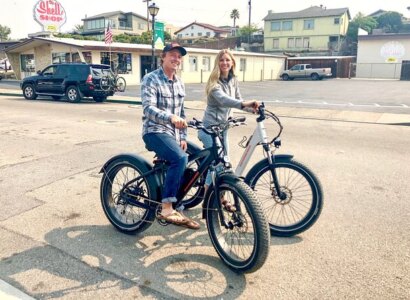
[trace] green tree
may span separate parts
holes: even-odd
[[[251,26],[244,26],[240,28],[240,35],[243,36],[248,36],[255,32],[259,31],[258,30],[257,26],[255,24],[251,24]]]
[[[73,31],[79,33],[83,32],[84,26],[80,24],[76,24],[73,29]]]
[[[398,33],[402,27],[403,23],[402,22],[402,14],[398,13],[399,12],[388,11],[379,16],[376,20],[377,20],[378,24],[377,28],[379,28],[383,29],[387,32],[396,33]]]
[[[11,32],[11,29],[9,27],[0,25],[0,41],[9,40],[9,36]]]
[[[230,15],[230,18],[233,19],[233,26],[236,30],[236,19],[239,19],[240,15],[238,10],[237,9],[233,9]]]
[[[370,33],[371,33],[372,29],[377,28],[378,23],[377,22],[374,17],[366,16],[359,12],[353,19],[349,24],[347,35],[352,41],[357,41],[358,32],[359,28],[360,28]]]

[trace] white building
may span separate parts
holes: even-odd
[[[408,69],[410,65],[410,34],[385,34],[359,35],[358,38],[357,64],[356,69],[356,77],[363,78],[374,78],[397,79],[410,76]]]
[[[220,28],[215,26],[203,23],[194,22],[186,26],[175,32],[176,37],[180,40],[182,40],[187,43],[191,43],[195,40],[202,38],[225,38],[231,35],[231,29],[226,29]]]
[[[101,41],[78,40],[63,38],[48,38],[34,37],[7,48],[6,52],[18,80],[34,74],[38,70],[42,70],[51,63],[74,62],[80,62],[82,57],[86,63],[105,64],[111,65],[115,71],[125,78],[128,84],[139,84],[143,76],[150,70],[152,45],[140,44],[114,43],[108,45]],[[238,51],[232,51],[236,57],[238,78],[242,81],[249,81],[272,80],[278,79],[284,67],[286,58],[282,56]],[[215,59],[219,50],[192,48],[187,48],[188,54],[183,59],[180,74],[185,83],[201,83],[207,81],[212,70]],[[157,50],[156,54],[157,60],[161,51]]]

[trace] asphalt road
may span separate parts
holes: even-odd
[[[406,114],[410,113],[410,98],[406,92],[410,86],[410,81],[386,80],[342,79],[330,79],[318,81],[309,80],[279,81],[249,82],[241,82],[240,85],[241,92],[244,99],[256,99],[276,105],[288,107],[315,109],[326,109],[350,111],[383,112]],[[186,84],[186,101],[196,101],[205,99],[205,84]],[[118,96],[140,97],[140,86],[128,86],[124,93],[117,93]],[[19,89],[19,82],[11,80],[2,80],[0,83],[0,89]]]
[[[355,121],[357,112],[345,112],[346,121],[315,118],[314,111],[289,110],[289,115],[281,118],[284,128],[280,153],[293,153],[296,159],[308,165],[321,179],[325,196],[325,207],[317,223],[306,232],[291,238],[272,238],[269,258],[263,268],[254,274],[238,275],[231,271],[221,262],[211,244],[203,220],[199,231],[191,231],[173,226],[162,227],[155,223],[142,235],[128,236],[115,231],[103,214],[99,201],[100,167],[111,156],[121,152],[133,152],[152,160],[152,154],[146,151],[141,142],[141,110],[139,106],[113,103],[91,103],[71,104],[59,101],[27,101],[20,97],[0,97],[0,206],[0,279],[37,299],[59,298],[64,299],[163,299],[407,299],[410,286],[409,184],[410,170],[410,126],[382,124],[372,113],[359,114],[363,121]],[[247,126],[231,130],[231,145],[233,165],[238,161],[241,150],[235,145],[243,136],[250,134],[255,123],[249,116]],[[187,109],[190,116],[202,117],[201,109]],[[200,209],[192,209],[188,215],[200,219]],[[308,119],[290,113],[311,114]],[[195,133],[190,132],[190,139],[196,141]]]

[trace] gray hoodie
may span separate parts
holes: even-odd
[[[230,115],[231,108],[241,109],[242,98],[239,89],[238,81],[236,77],[232,77],[226,80],[224,79],[219,79],[216,87],[212,90],[208,96],[207,101],[207,106],[204,114],[203,121],[205,127],[209,127],[211,125],[218,124],[226,121]]]

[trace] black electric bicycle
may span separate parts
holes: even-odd
[[[238,145],[245,149],[234,172],[237,177],[244,176],[244,180],[255,192],[262,205],[270,227],[271,234],[275,236],[293,236],[310,228],[317,220],[321,213],[323,206],[323,193],[321,184],[318,178],[310,168],[294,159],[292,154],[274,154],[281,145],[280,137],[283,127],[278,117],[273,113],[267,110],[263,103],[260,107],[256,120],[257,125],[253,133],[249,138],[245,137]],[[204,178],[200,178],[195,184],[195,189],[183,201],[183,205],[187,208],[191,208],[202,202]],[[251,157],[259,144],[263,149],[264,158],[251,167],[247,174],[243,175]],[[277,124],[278,132],[275,137],[269,140],[267,135],[264,120],[270,120]],[[202,149],[191,144],[187,151],[192,154]]]
[[[236,272],[253,272],[259,269],[264,263],[268,256],[270,241],[269,227],[260,203],[252,190],[239,178],[233,174],[223,148],[222,137],[222,129],[218,126],[212,126],[209,130],[205,128],[200,121],[194,120],[189,123],[189,127],[204,131],[212,136],[214,146],[197,152],[190,148],[188,152],[196,152],[188,156],[188,166],[185,172],[177,197],[175,208],[179,207],[192,187],[194,191],[199,178],[203,177],[208,168],[212,173],[213,182],[202,199],[202,217],[206,221],[209,235],[213,245],[223,262]],[[140,156],[132,154],[120,154],[107,161],[100,171],[103,175],[101,182],[100,192],[102,207],[109,221],[119,230],[126,233],[136,233],[141,232],[149,227],[160,213],[161,188],[168,166],[166,161],[156,158],[153,165]],[[235,206],[236,211],[227,211],[221,203],[221,195]],[[237,120],[230,122],[229,126],[237,126],[244,123]],[[157,218],[158,222],[162,225],[169,224]]]

